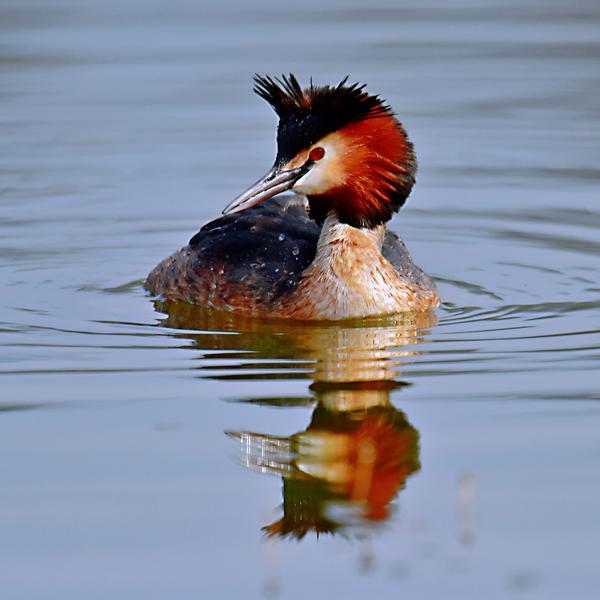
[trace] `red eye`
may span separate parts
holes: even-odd
[[[321,160],[324,157],[325,153],[325,149],[321,147],[314,147],[309,153],[309,159],[314,162]]]

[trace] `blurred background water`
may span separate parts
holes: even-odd
[[[381,595],[426,598],[596,598],[600,583],[600,390],[600,259],[598,188],[600,180],[600,4],[590,1],[345,1],[286,3],[2,0],[0,8],[0,585],[3,600],[45,598],[283,598]],[[140,287],[145,274],[272,164],[276,117],[250,90],[252,73],[296,73],[304,82],[335,83],[347,75],[389,100],[412,137],[421,163],[417,187],[391,227],[404,238],[417,262],[436,278],[444,303],[432,321],[405,319],[351,326],[262,323],[180,309],[161,312]]]

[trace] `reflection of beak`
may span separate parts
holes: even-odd
[[[223,210],[223,214],[227,215],[242,211],[258,204],[280,193],[289,189],[307,172],[311,165],[308,163],[297,168],[285,171],[281,171],[279,167],[275,166],[262,178],[243,193],[236,198]]]

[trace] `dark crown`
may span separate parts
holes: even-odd
[[[347,76],[336,86],[315,86],[311,80],[309,87],[303,90],[293,73],[279,78],[256,75],[254,91],[271,105],[280,119],[277,138],[278,146],[277,162],[287,162],[300,151],[310,146],[326,135],[338,130],[348,124],[366,119],[393,115],[391,110],[378,95],[371,95],[364,91],[365,85],[353,84],[347,85]]]

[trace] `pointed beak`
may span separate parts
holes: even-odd
[[[247,190],[236,198],[223,210],[223,214],[227,215],[242,211],[258,204],[276,195],[289,189],[307,172],[309,167],[306,165],[290,170],[282,171],[279,167],[275,166],[262,178],[253,185]]]

